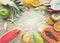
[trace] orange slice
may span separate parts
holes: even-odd
[[[32,6],[37,7],[40,5],[40,1],[38,0],[33,0],[32,2]]]
[[[54,25],[54,29],[57,31],[60,31],[60,22],[56,22]]]
[[[46,17],[46,22],[51,25],[55,24],[54,23],[50,18],[49,16],[47,19]]]

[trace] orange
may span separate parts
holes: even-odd
[[[32,6],[36,7],[40,6],[40,0],[33,0],[32,2]]]
[[[46,22],[51,25],[55,24],[54,23],[50,18],[49,16],[47,19],[46,17]]]
[[[60,31],[60,22],[56,22],[54,25],[54,29],[57,31]]]

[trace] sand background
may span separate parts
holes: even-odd
[[[17,21],[15,21],[18,27],[22,29],[24,31],[20,31],[22,32],[17,36],[19,37],[17,37],[12,41],[9,43],[23,43],[21,40],[21,35],[26,32],[29,33],[30,33],[30,34],[33,39],[32,34],[37,31],[38,31],[38,28],[42,29],[46,26],[50,26],[46,23],[46,20],[45,22],[46,17],[50,16],[52,14],[47,13],[43,13],[42,9],[39,8],[39,10],[35,10],[34,8],[29,8],[31,9],[25,10],[25,12],[21,14],[19,18],[18,17]],[[4,22],[0,22],[0,36],[1,36],[8,31],[12,29],[14,29],[14,27],[17,27],[13,24],[10,24],[10,22],[8,22],[8,27],[6,32],[3,28],[3,26]],[[41,0],[41,3],[44,3],[50,1],[48,0]],[[32,42],[28,42],[30,43],[34,43],[34,41],[30,41]],[[32,38],[31,40],[33,40]],[[14,19],[15,19],[15,18],[14,17]],[[46,42],[46,41],[45,40],[45,42]]]

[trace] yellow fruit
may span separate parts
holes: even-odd
[[[36,7],[40,6],[40,0],[33,0],[32,2],[32,6]]]
[[[60,22],[56,22],[54,25],[54,29],[57,31],[60,31]]]
[[[31,39],[30,34],[26,33],[25,32],[22,36],[22,41],[26,43],[28,43],[30,40]]]
[[[32,2],[32,0],[23,0],[23,4],[27,7],[31,7],[30,6]]]
[[[56,21],[60,20],[60,15],[58,14],[52,14],[52,16],[51,16],[54,21]]]
[[[46,17],[46,22],[51,25],[55,24],[54,23],[50,18],[49,16],[47,19]]]

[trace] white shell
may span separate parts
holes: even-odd
[[[4,30],[7,30],[7,22],[5,22],[4,25],[3,29],[4,27]]]
[[[39,27],[38,30],[38,32],[41,32],[42,30],[43,29]]]

